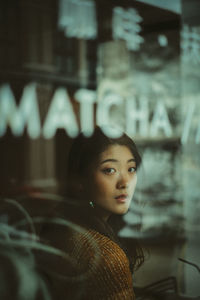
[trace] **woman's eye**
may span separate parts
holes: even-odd
[[[115,169],[113,168],[106,168],[102,171],[106,174],[113,174],[115,171]]]
[[[131,173],[132,173],[136,172],[136,168],[135,167],[131,167],[127,170]]]

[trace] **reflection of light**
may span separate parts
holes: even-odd
[[[137,0],[137,1],[145,3],[158,7],[172,11],[179,14],[181,13],[181,0]]]
[[[87,39],[92,39],[96,38],[97,32],[96,16],[95,3],[91,0],[60,0],[59,15],[59,28],[63,29],[65,33],[66,37],[71,37]]]
[[[28,85],[24,88],[21,100],[19,107],[17,107],[14,95],[9,85],[5,85],[0,88],[0,136],[4,135],[6,131],[6,127],[7,123],[10,126],[11,130],[14,135],[19,136],[23,134],[24,129],[27,123],[27,131],[29,136],[33,139],[39,137],[40,133],[40,122],[39,111],[37,101],[36,89],[36,85],[33,83]]]
[[[182,58],[184,62],[187,62],[192,63],[196,65],[199,65],[200,61],[200,28],[192,26],[184,25],[183,28],[181,35],[182,39],[181,43],[182,53]]]
[[[111,88],[104,91],[101,95],[101,100],[96,101],[97,95],[96,91],[85,89],[80,89],[75,92],[75,99],[80,105],[80,129],[78,125],[77,117],[66,88],[57,88],[53,97],[43,124],[43,128],[41,128],[40,114],[35,84],[31,83],[25,87],[18,106],[16,104],[16,100],[10,86],[5,84],[0,89],[0,137],[5,135],[7,126],[9,126],[14,136],[18,136],[22,135],[26,127],[28,135],[31,139],[37,138],[42,134],[44,138],[53,138],[59,128],[64,129],[69,136],[74,137],[79,133],[79,130],[83,132],[85,136],[89,136],[93,133],[94,121],[94,105],[97,101],[96,112],[96,121],[99,126],[106,126],[109,130],[105,129],[104,133],[110,137],[116,137],[121,135],[121,131],[125,131],[129,136],[150,137],[162,137],[164,135],[169,138],[173,136],[174,132],[164,102],[158,100],[156,106],[153,111],[152,117],[150,120],[150,111],[147,98],[141,95],[139,99],[139,106],[135,96],[124,98]],[[189,101],[189,106],[185,112],[185,119],[181,139],[182,144],[186,144],[192,132],[192,118],[195,111],[196,114],[195,106]],[[114,120],[112,112],[114,108],[119,112],[123,111],[120,117],[126,121],[123,126]],[[195,143],[200,145],[200,122],[195,124]],[[162,91],[159,86],[152,87],[158,92]],[[116,126],[115,130],[111,129]]]
[[[164,35],[159,35],[158,37],[158,41],[161,47],[164,47],[168,45],[168,40],[166,36]]]
[[[181,236],[183,229],[183,225],[184,217],[181,210],[179,206],[172,206],[168,205],[168,207],[162,206],[158,206],[153,207],[147,206],[149,207],[137,207],[135,212],[134,208],[130,207],[130,211],[124,216],[125,225],[119,232],[120,236],[132,238],[137,237],[152,237],[164,233],[171,234],[175,234],[179,233]],[[140,211],[138,214],[138,208]]]
[[[122,130],[121,132],[120,128],[113,128],[113,126],[109,126],[111,125],[110,118],[110,111],[111,107],[116,106],[122,106],[123,102],[123,99],[119,95],[112,93],[109,94],[104,96],[104,98],[98,103],[97,112],[97,125],[103,127],[103,131],[107,136],[115,138],[120,137],[122,134]],[[114,127],[116,127],[117,125],[116,123]]]
[[[112,24],[113,35],[113,39],[122,39],[126,41],[127,48],[130,50],[139,50],[140,46],[140,45],[143,41],[143,39],[139,34],[141,30],[141,28],[139,24],[142,20],[142,19],[136,10],[132,8],[125,9],[120,7],[115,7],[113,11]]]
[[[43,129],[43,134],[45,138],[52,138],[55,134],[57,129],[60,128],[64,128],[70,137],[75,137],[78,133],[78,127],[71,103],[68,95],[65,89],[63,88],[58,88],[55,93],[49,110],[46,118],[45,121]]]
[[[84,133],[84,135],[88,137],[92,135],[93,131],[94,119],[93,107],[96,99],[96,92],[85,89],[79,89],[75,94],[75,95],[76,100],[80,103],[80,121],[82,130]]]

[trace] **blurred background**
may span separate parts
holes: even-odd
[[[102,125],[107,124],[114,125],[128,133],[135,141],[142,155],[143,164],[139,174],[138,186],[129,213],[124,218],[124,225],[119,234],[125,238],[139,238],[149,250],[149,257],[145,264],[134,276],[135,284],[139,286],[146,286],[157,281],[171,276],[176,278],[179,292],[191,296],[200,296],[199,274],[197,268],[177,259],[181,258],[194,264],[200,265],[199,245],[200,237],[200,88],[200,2],[196,0],[70,0],[9,0],[0,2],[0,194],[2,198],[23,195],[31,196],[35,192],[61,196],[66,184],[67,154],[72,140],[80,131],[84,131],[87,136],[91,135],[94,124]],[[41,205],[42,212],[48,209],[44,201]]]

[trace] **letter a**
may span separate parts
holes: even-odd
[[[164,105],[163,102],[159,101],[157,104],[153,117],[150,129],[150,134],[153,138],[154,137],[159,134],[158,133],[159,129],[162,129],[167,137],[170,137],[172,134],[172,130],[166,110]]]
[[[49,110],[43,127],[43,136],[48,139],[48,138],[52,138],[55,134],[57,129],[59,128],[63,128],[70,137],[76,137],[78,133],[78,127],[72,106],[69,99],[66,89],[62,88],[58,88],[55,93]]]

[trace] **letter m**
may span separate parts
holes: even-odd
[[[25,125],[27,125],[27,129],[28,135],[32,138],[36,138],[40,136],[40,128],[41,130],[39,112],[37,101],[36,90],[36,85],[32,83],[26,86],[23,91],[22,97],[20,101],[19,107],[16,106],[15,98],[11,89],[8,84],[3,85],[0,89],[0,137],[6,133],[7,126],[9,125],[14,136],[20,136],[24,133]]]

